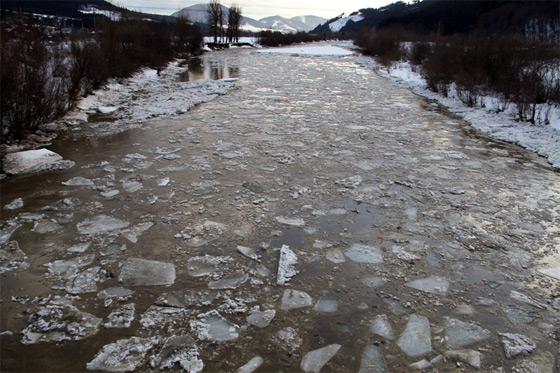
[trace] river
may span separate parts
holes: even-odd
[[[195,371],[235,371],[252,359],[260,371],[407,371],[419,366],[442,371],[528,369],[551,372],[558,368],[560,309],[559,255],[560,174],[539,156],[514,145],[490,139],[436,105],[358,65],[355,57],[268,55],[244,48],[211,53],[201,58],[214,69],[201,77],[238,77],[238,89],[173,118],[154,118],[135,128],[107,136],[79,130],[57,140],[48,148],[75,162],[71,169],[9,178],[2,181],[2,230],[6,243],[15,241],[27,259],[2,275],[0,327],[3,371],[81,371],[101,369],[149,371],[172,367]],[[5,206],[21,197],[24,207]]]

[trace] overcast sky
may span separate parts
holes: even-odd
[[[398,1],[395,0],[292,0],[220,0],[221,4],[229,7],[234,4],[241,7],[243,15],[256,19],[260,19],[269,16],[279,15],[288,18],[295,16],[306,15],[314,15],[323,17],[329,19],[335,17],[344,12],[348,14],[363,8],[376,8]],[[164,14],[169,15],[185,7],[203,3],[208,3],[208,0],[112,0],[110,1],[116,5],[122,6],[132,10],[139,10],[146,13]]]

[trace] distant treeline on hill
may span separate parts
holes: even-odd
[[[490,0],[486,1],[476,0],[424,0],[411,3],[398,2],[378,9],[361,9],[358,13],[362,16],[360,21],[349,20],[339,31],[348,34],[357,34],[364,27],[380,29],[392,26],[401,26],[414,32],[423,34],[436,33],[442,36],[457,34],[468,34],[475,29],[490,34],[497,34],[527,32],[536,37],[560,39],[560,2],[556,0]],[[336,18],[316,28],[311,33],[318,34],[331,33],[330,25]]]

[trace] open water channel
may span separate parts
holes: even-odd
[[[397,86],[358,64],[356,57],[267,55],[244,49],[215,52],[202,58],[238,77],[238,89],[173,118],[150,120],[138,128],[107,136],[73,134],[57,140],[49,149],[76,163],[72,169],[8,178],[1,183],[2,202],[1,349],[2,371],[172,370],[201,371],[271,371],[403,372],[412,370],[558,372],[560,328],[560,175],[540,157],[516,146],[489,139],[427,100]],[[118,121],[108,121],[106,126],[118,126]]]

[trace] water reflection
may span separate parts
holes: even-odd
[[[194,57],[187,60],[188,70],[179,75],[179,81],[183,82],[187,82],[205,80],[216,80],[234,78],[238,78],[240,74],[240,67],[228,66],[221,61],[221,64],[216,61],[211,61],[197,57]]]

